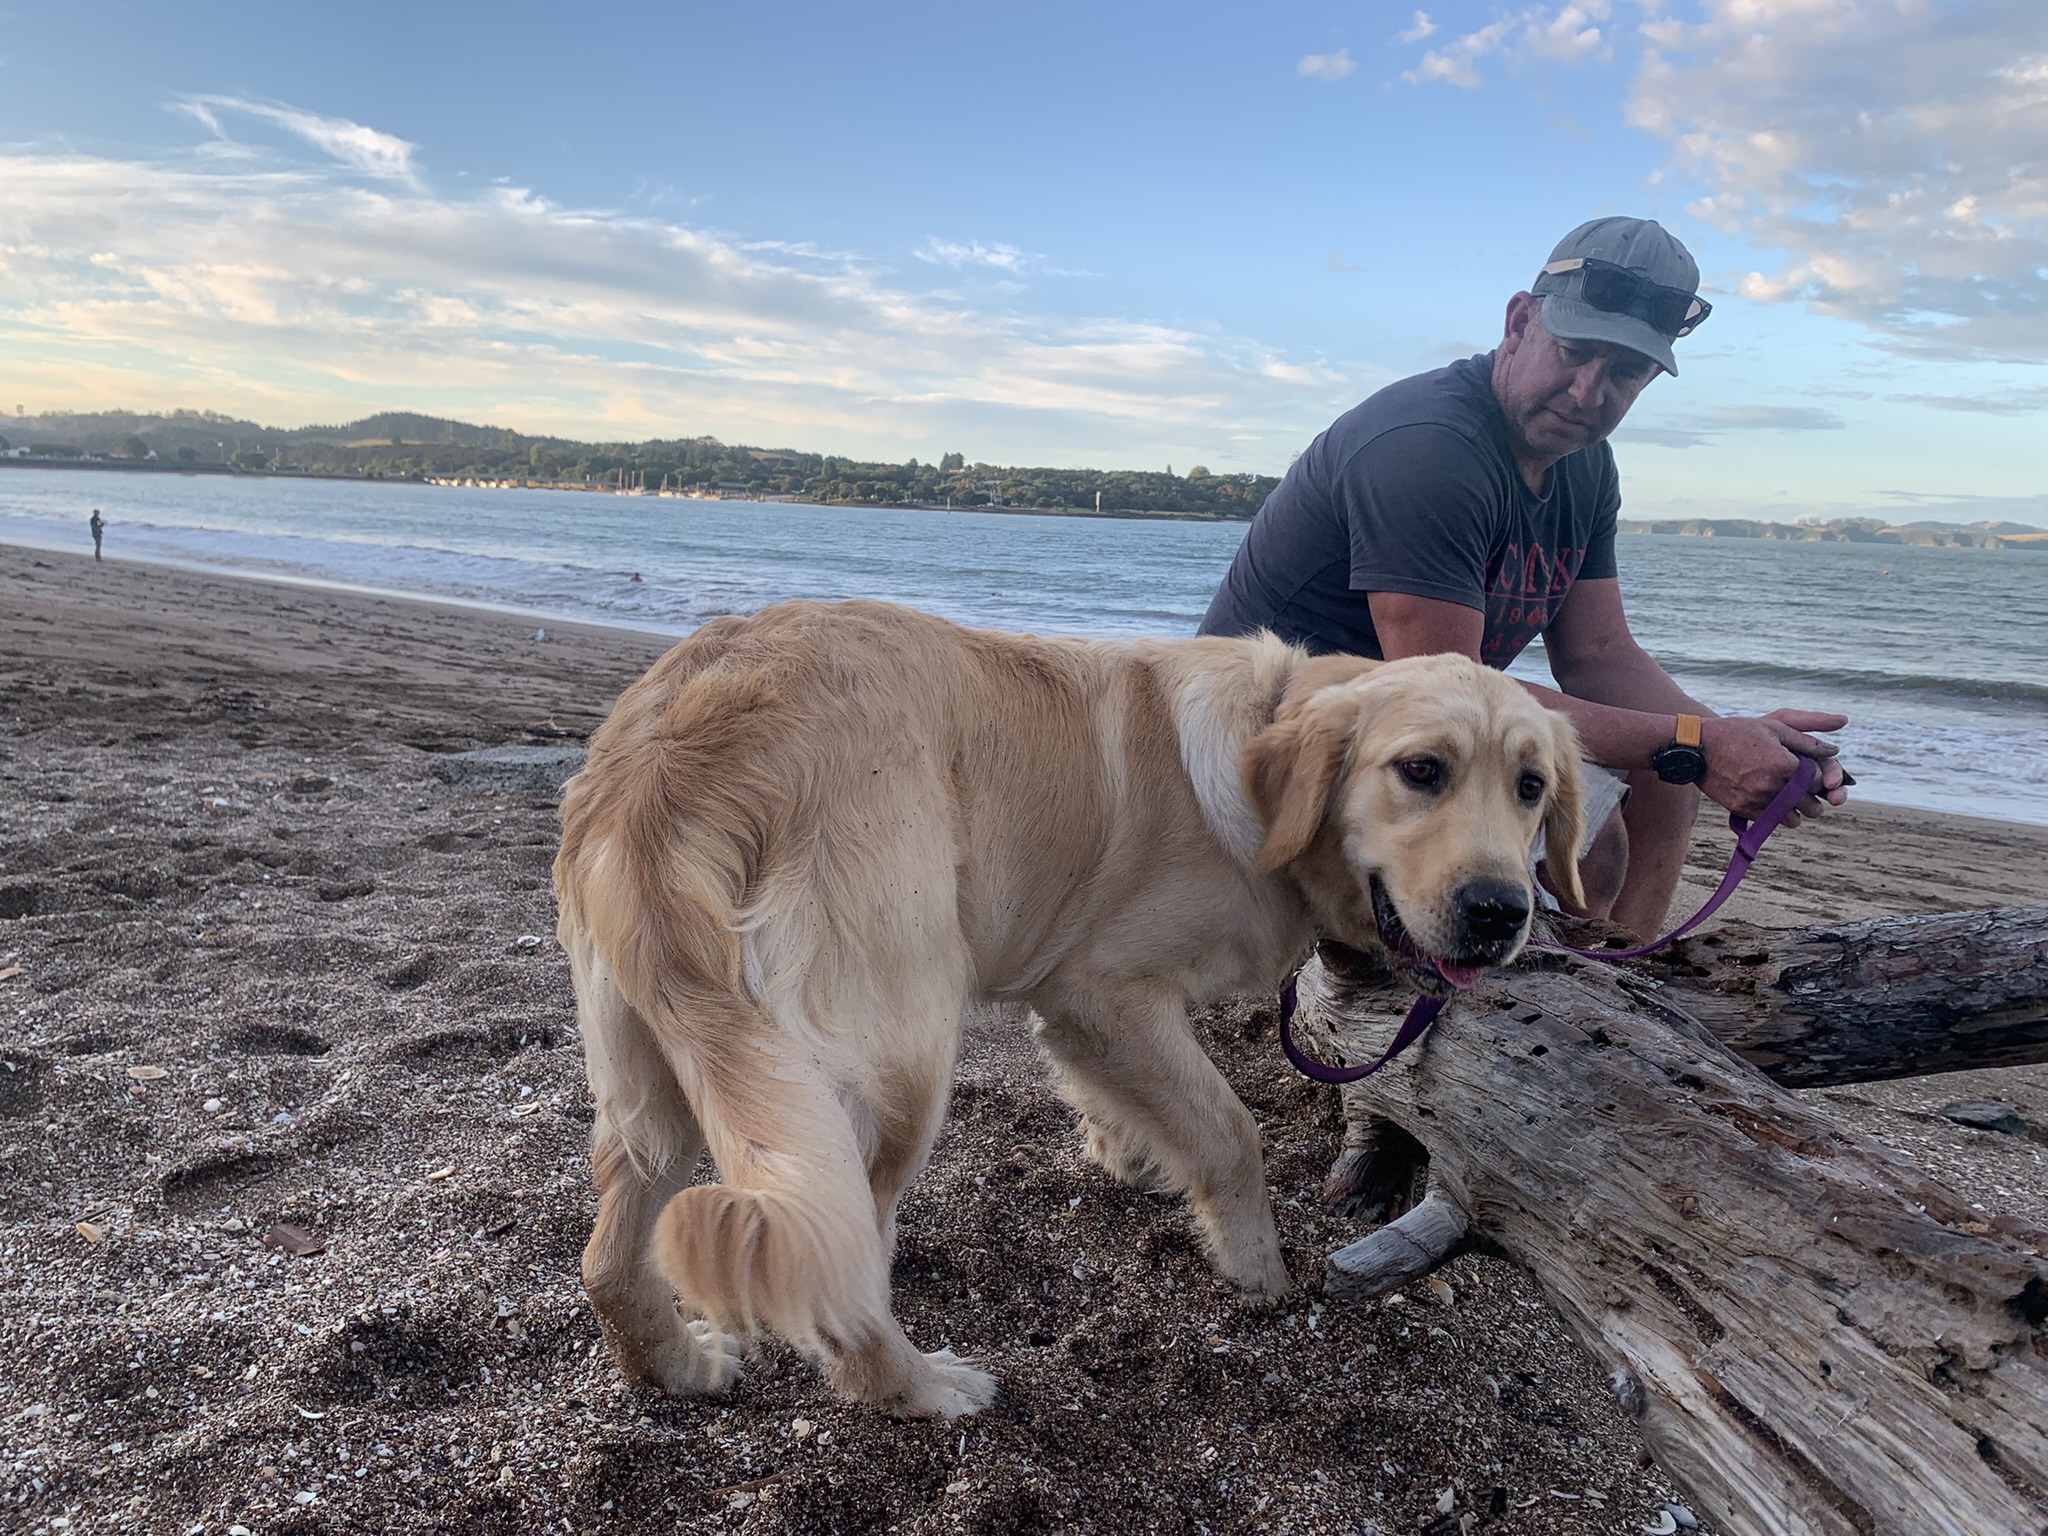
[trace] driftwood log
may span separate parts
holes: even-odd
[[[1684,1010],[1749,1063],[1785,1087],[1803,1088],[2048,1061],[2048,906],[1887,918],[1773,934],[1731,924],[1647,960],[1643,970],[1674,989]]]
[[[1454,1002],[1418,1048],[1346,1094],[1354,1134],[1332,1184],[1357,1207],[1398,1203],[1416,1165],[1426,1163],[1426,1197],[1396,1221],[1333,1257],[1325,1288],[1336,1296],[1378,1295],[1416,1278],[1465,1245],[1480,1245],[1525,1265],[1612,1380],[1662,1465],[1723,1530],[1760,1536],[2048,1533],[2048,1235],[2011,1220],[1985,1218],[1952,1192],[1782,1089],[2048,1058],[2048,907],[1816,928],[1770,940],[1735,932],[1631,969],[1540,955]],[[1390,1039],[1406,999],[1330,953],[1302,973],[1298,1027],[1324,1050],[1363,1060]]]

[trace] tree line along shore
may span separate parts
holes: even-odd
[[[0,465],[412,481],[466,486],[620,492],[723,499],[777,500],[866,507],[935,507],[1076,515],[1249,521],[1278,483],[1278,477],[1248,473],[1214,474],[1199,464],[1184,472],[1003,466],[946,453],[935,464],[912,459],[900,464],[725,443],[707,436],[628,443],[588,443],[404,412],[384,412],[342,425],[273,428],[216,413],[179,410],[163,416],[119,411],[18,417],[0,423]],[[1624,519],[1621,532],[1670,536],[2048,550],[2048,530],[2010,521],[1893,523],[1876,517],[1844,517],[1821,522],[1785,523],[1740,518]]]
[[[1019,467],[973,462],[955,451],[930,464],[913,459],[897,464],[786,449],[761,449],[705,437],[595,444],[406,413],[384,413],[342,425],[277,430],[211,413],[177,412],[164,417],[110,412],[0,420],[0,463],[415,480],[583,490],[621,490],[874,506],[921,506],[1249,520],[1279,481],[1274,475],[1214,474],[1198,464],[1183,472]]]

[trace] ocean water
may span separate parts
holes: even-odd
[[[89,550],[86,517],[97,506],[108,520],[108,555],[482,603],[531,613],[682,634],[718,614],[747,612],[788,597],[891,599],[977,626],[1124,637],[1191,633],[1245,530],[1240,525],[787,505],[372,483],[9,468],[0,471],[0,543]],[[1632,624],[1642,642],[1695,696],[1724,713],[1795,707],[1837,710],[1853,717],[1838,739],[1864,798],[2048,825],[2048,553],[1622,536],[1618,552]],[[1548,681],[1539,647],[1514,671]]]

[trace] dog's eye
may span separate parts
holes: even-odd
[[[1397,766],[1401,775],[1408,784],[1421,789],[1434,790],[1441,787],[1444,776],[1444,765],[1438,760],[1431,758],[1419,758],[1401,762]]]
[[[1546,784],[1542,777],[1534,773],[1524,773],[1519,780],[1518,791],[1523,803],[1532,804],[1541,799],[1546,789]]]

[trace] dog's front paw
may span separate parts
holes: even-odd
[[[1274,1308],[1290,1294],[1293,1288],[1293,1282],[1283,1263],[1276,1261],[1270,1270],[1254,1278],[1236,1280],[1242,1302],[1251,1311],[1262,1311]]]
[[[741,1373],[744,1356],[739,1340],[701,1320],[689,1320],[676,1335],[657,1349],[647,1363],[646,1382],[675,1397],[717,1396],[730,1389]]]
[[[896,1416],[906,1418],[941,1418],[949,1421],[984,1409],[993,1401],[1000,1387],[997,1378],[947,1348],[920,1356],[926,1368],[919,1381],[889,1408]]]
[[[1278,1280],[1254,1286],[1242,1286],[1239,1290],[1239,1299],[1246,1310],[1254,1313],[1272,1311],[1281,1305],[1293,1291],[1293,1281],[1284,1271]]]
[[[1212,1250],[1215,1269],[1219,1275],[1237,1288],[1245,1305],[1255,1310],[1271,1307],[1287,1296],[1293,1288],[1293,1281],[1284,1261],[1275,1235],[1270,1242],[1241,1242],[1227,1246],[1219,1244]]]

